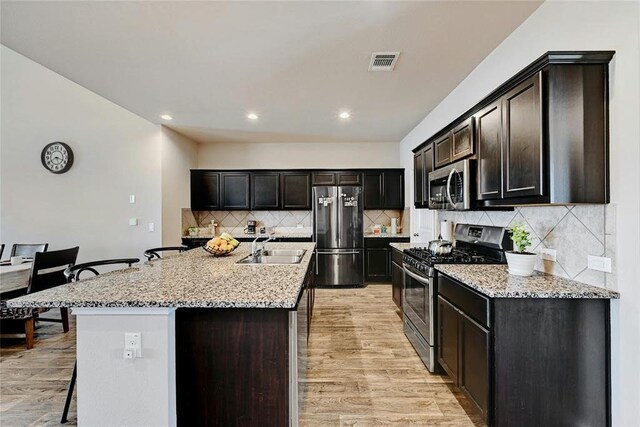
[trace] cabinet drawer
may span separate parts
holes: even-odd
[[[442,296],[455,305],[468,316],[480,324],[486,327],[490,327],[490,302],[488,298],[472,290],[466,286],[454,280],[443,274],[439,274],[437,279],[438,289],[438,294]]]

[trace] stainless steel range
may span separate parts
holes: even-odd
[[[403,300],[404,328],[405,334],[429,371],[434,372],[440,371],[436,358],[437,328],[436,322],[437,316],[436,310],[437,288],[435,265],[444,263],[453,264],[501,264],[506,263],[505,250],[511,250],[512,244],[505,228],[501,227],[472,225],[468,224],[457,224],[455,230],[455,238],[456,246],[449,256],[436,256],[429,252],[427,248],[414,248],[405,250],[403,258],[404,280],[404,296]]]

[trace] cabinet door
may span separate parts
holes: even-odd
[[[452,141],[450,132],[446,133],[434,141],[435,157],[435,168],[437,168],[451,163],[452,159],[452,155],[451,150],[452,146],[451,141]]]
[[[390,280],[389,261],[389,249],[383,248],[369,248],[365,250],[366,254],[365,268],[366,274],[365,280],[369,282],[387,282]]]
[[[402,310],[402,302],[403,280],[403,270],[401,266],[394,262],[392,262],[392,298],[398,308]]]
[[[297,172],[281,172],[282,209],[293,210],[297,209],[304,210],[311,210],[311,178],[309,173]]]
[[[426,204],[426,200],[423,199],[423,193],[424,189],[423,184],[425,180],[424,159],[424,151],[420,151],[414,154],[414,206],[417,208],[423,206],[423,203]]]
[[[239,210],[250,210],[250,174],[247,172],[222,172],[220,174],[222,199],[221,204],[222,209]]]
[[[362,174],[359,172],[354,172],[349,171],[345,172],[336,172],[337,178],[337,185],[345,186],[346,185],[356,185],[354,186],[362,185]]]
[[[384,196],[383,209],[404,209],[404,173],[399,171],[387,171],[383,173],[383,194]]]
[[[478,200],[483,200],[500,199],[502,196],[502,130],[501,101],[498,100],[476,114],[477,170],[478,185],[477,194]]]
[[[193,211],[204,210],[212,210],[219,209],[220,205],[219,200],[219,174],[216,172],[201,170],[192,170],[191,173],[190,189],[191,197],[191,208]]]
[[[451,148],[452,156],[451,160],[455,161],[471,155],[474,153],[474,119],[471,117],[460,124],[453,129],[452,132]]]
[[[489,384],[490,372],[490,335],[489,331],[481,326],[463,313],[459,315],[460,335],[460,361],[459,386],[476,405],[481,411],[486,420],[489,405],[489,392],[490,388]]]
[[[278,209],[280,206],[280,174],[276,172],[259,172],[251,174],[251,205],[252,209]]]
[[[503,198],[530,196],[539,196],[543,194],[542,120],[540,87],[540,72],[514,88],[503,97],[504,145],[503,183],[504,187]]]
[[[312,186],[316,186],[337,185],[336,174],[332,172],[313,172],[312,175]]]
[[[429,145],[423,152],[424,172],[422,181],[423,195],[423,206],[428,207],[430,197],[429,178],[429,173],[434,170],[434,150],[433,145]]]
[[[379,172],[364,172],[364,209],[384,209],[383,188],[383,175]]]
[[[454,383],[458,385],[458,357],[459,353],[458,340],[459,325],[458,322],[459,315],[457,310],[446,300],[438,296],[438,355],[438,361],[442,367],[448,374]]]

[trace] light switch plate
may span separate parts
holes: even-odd
[[[135,194],[134,196],[133,194],[129,196],[129,202],[130,204],[134,204],[135,202]]]
[[[132,226],[137,226],[138,224],[138,219],[134,217],[129,219],[129,225]]]
[[[592,256],[588,256],[588,268],[593,270],[606,272],[610,274],[612,270],[611,265],[611,258]]]
[[[154,232],[155,230],[155,225],[152,221],[151,223],[148,223],[148,231],[150,232]]]
[[[540,252],[543,260],[551,261],[556,262],[557,260],[557,254],[555,249],[543,248],[542,248]]]

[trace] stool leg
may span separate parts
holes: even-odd
[[[62,417],[60,423],[67,423],[67,417],[75,385],[77,374],[77,360],[75,361],[72,376],[68,387],[68,391],[63,412]]]
[[[25,319],[25,326],[26,344],[26,348],[29,349],[33,348],[34,344],[34,324],[35,322],[33,317],[32,317],[28,319]]]
[[[69,330],[69,319],[68,308],[60,308],[61,315],[63,328],[64,333],[67,333]]]

